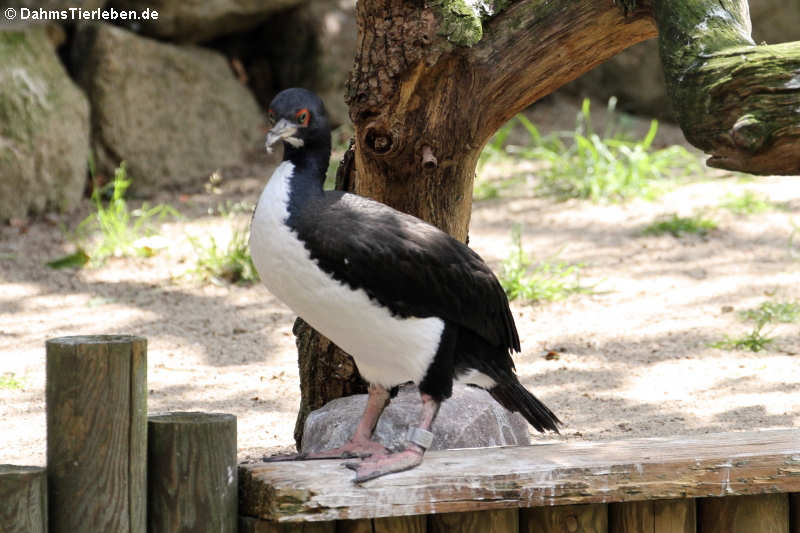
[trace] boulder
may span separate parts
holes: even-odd
[[[89,151],[89,107],[86,97],[68,76],[60,61],[44,26],[31,26],[23,30],[0,31],[0,170],[0,221],[53,209],[65,211],[74,207],[80,199],[86,182]]]
[[[223,35],[252,28],[264,21],[272,14],[299,4],[302,0],[114,0],[108,4],[119,9],[131,9],[140,11],[148,8],[158,12],[158,20],[139,24],[135,27],[144,34],[160,38],[188,42],[202,42]]]
[[[518,414],[509,412],[501,406],[483,389],[455,384],[452,397],[443,403],[432,428],[434,439],[430,449],[445,449],[530,444],[527,422]],[[343,445],[353,434],[366,404],[367,395],[363,394],[336,399],[308,415],[305,423],[301,451],[306,454]],[[408,428],[418,425],[422,405],[418,390],[412,386],[404,386],[390,403],[380,418],[373,437],[391,449],[399,449],[404,444]]]
[[[243,163],[249,154],[262,151],[264,127],[261,111],[252,94],[234,75],[225,57],[218,53],[193,46],[179,46],[157,42],[111,25],[100,24],[83,27],[75,43],[75,62],[79,83],[85,88],[92,104],[92,125],[93,147],[99,172],[108,176],[121,161],[126,161],[133,192],[148,194],[167,186],[204,182],[215,169]]]

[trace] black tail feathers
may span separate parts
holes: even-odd
[[[513,374],[510,380],[498,384],[488,391],[496,401],[512,412],[518,412],[536,429],[541,432],[548,430],[559,433],[558,426],[563,424],[554,413],[523,386]]]

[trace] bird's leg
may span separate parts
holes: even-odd
[[[385,454],[389,451],[381,444],[371,439],[374,430],[380,417],[390,400],[390,392],[381,386],[369,384],[367,403],[363,414],[351,439],[341,447],[309,454],[304,457],[308,459],[366,457],[376,454]]]
[[[392,453],[375,454],[362,461],[346,463],[347,467],[356,471],[355,483],[359,483],[391,473],[404,471],[416,467],[421,463],[426,449],[430,446],[433,436],[430,429],[439,410],[440,402],[423,392],[421,395],[423,404],[421,422],[417,428],[410,428],[407,441],[404,450]]]
[[[369,385],[368,396],[365,410],[351,439],[341,447],[312,453],[283,455],[264,458],[265,462],[314,459],[343,458],[366,457],[375,454],[385,454],[389,451],[378,442],[370,440],[379,419],[390,399],[390,393],[383,387],[376,385]]]

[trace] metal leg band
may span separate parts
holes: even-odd
[[[407,441],[417,445],[426,450],[431,446],[434,437],[433,433],[424,429],[417,427],[410,427],[406,436]]]

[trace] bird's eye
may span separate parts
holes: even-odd
[[[270,126],[274,125],[277,121],[277,118],[275,113],[272,109],[268,109],[268,119]]]
[[[310,119],[310,112],[306,108],[299,110],[296,114],[296,120],[298,124],[304,126],[308,126]]]

